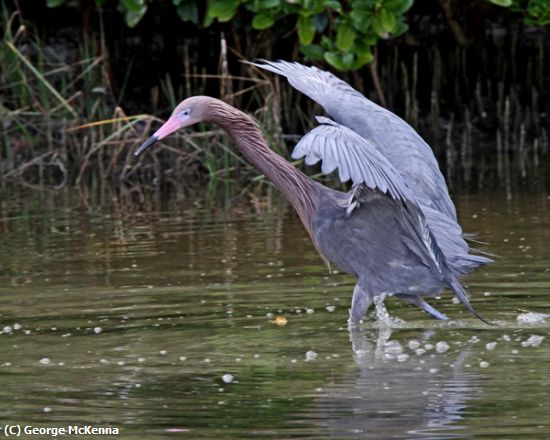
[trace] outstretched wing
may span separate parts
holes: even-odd
[[[371,140],[405,180],[421,204],[433,207],[456,221],[456,210],[449,196],[446,184],[430,147],[409,124],[393,113],[369,100],[349,85],[332,74],[314,67],[309,67],[293,62],[260,60],[256,63],[247,63],[286,77],[289,83],[295,88],[320,104],[335,121],[351,129],[364,138]]]
[[[295,147],[291,155],[293,159],[300,159],[304,158],[307,165],[313,165],[322,160],[322,174],[329,174],[338,169],[339,177],[342,182],[352,181],[354,185],[365,184],[368,188],[377,189],[384,193],[388,193],[393,199],[414,200],[414,196],[404,183],[401,177],[383,154],[376,149],[373,144],[360,136],[348,128],[333,121],[329,118],[318,116],[317,120],[320,124],[304,136]]]
[[[350,97],[361,100],[367,100],[364,96],[353,88],[347,83],[329,72],[321,70],[314,66],[308,67],[295,62],[259,60],[259,62],[243,62],[286,77],[289,83],[295,88],[310,98],[318,103],[330,114],[334,117],[334,111],[340,102],[349,102]]]
[[[472,313],[479,317],[470,304],[467,294],[460,284],[455,273],[449,266],[443,253],[437,243],[435,238],[427,224],[426,219],[414,195],[404,182],[401,176],[384,156],[371,143],[348,128],[324,117],[316,117],[320,124],[305,135],[292,151],[293,159],[305,159],[306,164],[312,165],[322,161],[322,173],[328,174],[338,169],[340,180],[344,182],[351,180],[354,186],[351,192],[350,206],[363,203],[369,191],[365,188],[377,190],[388,195],[401,205],[400,214],[400,224],[403,229],[403,239],[407,247],[420,258],[423,263],[438,273]]]

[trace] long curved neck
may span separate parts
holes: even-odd
[[[311,235],[312,219],[318,200],[319,188],[318,184],[269,148],[257,123],[247,114],[216,99],[216,104],[211,104],[210,109],[211,120],[225,130],[231,136],[242,155],[271,181],[274,185],[290,202],[299,215],[305,227]]]

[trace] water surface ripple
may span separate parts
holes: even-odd
[[[87,425],[119,427],[119,438],[159,439],[176,437],[199,439],[295,438],[342,439],[550,439],[550,319],[543,316],[550,313],[550,200],[539,194],[516,195],[510,202],[499,195],[463,195],[456,198],[464,230],[477,232],[491,252],[498,255],[497,263],[466,278],[474,307],[496,325],[488,326],[475,319],[446,293],[433,304],[452,319],[449,323],[436,322],[410,306],[390,298],[389,312],[405,321],[396,328],[379,327],[370,317],[363,328],[349,332],[346,323],[354,279],[336,272],[329,274],[295,216],[283,206],[258,216],[241,209],[222,211],[193,208],[128,215],[117,211],[86,213],[54,200],[3,205],[0,215],[0,378],[0,416],[3,423],[43,426]]]

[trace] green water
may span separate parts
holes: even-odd
[[[32,195],[12,203],[4,196],[0,214],[0,414],[1,426],[65,427],[71,425],[119,428],[118,436],[100,438],[281,439],[300,438],[337,439],[546,439],[550,438],[550,319],[521,322],[527,312],[550,313],[550,201],[545,194],[517,194],[509,201],[499,194],[455,196],[464,230],[478,232],[487,249],[499,256],[495,265],[476,272],[466,280],[475,309],[497,325],[489,327],[472,317],[447,294],[432,303],[453,319],[447,323],[436,322],[414,308],[396,300],[388,300],[389,312],[405,321],[398,329],[379,328],[370,317],[364,329],[348,332],[346,321],[354,280],[339,273],[329,274],[294,215],[283,204],[257,214],[244,205],[230,210],[206,209],[182,202],[175,208],[139,214],[119,209],[87,210],[69,196]],[[278,316],[286,318],[286,325],[275,325]]]

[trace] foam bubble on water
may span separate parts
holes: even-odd
[[[438,372],[439,370],[436,368],[432,368],[428,371],[432,374],[434,374]]]
[[[408,342],[408,346],[411,350],[415,350],[420,347],[420,342],[418,340],[414,339],[413,339]]]
[[[386,353],[393,354],[399,354],[403,352],[403,348],[400,342],[396,340],[392,340],[387,342],[386,342],[384,346],[384,350]]]
[[[523,323],[529,324],[533,324],[537,323],[544,322],[546,318],[550,317],[550,315],[548,314],[536,312],[525,312],[527,313],[522,313],[517,316],[516,320]]]
[[[165,355],[167,354],[167,350],[160,350],[159,353],[161,355]]]
[[[505,334],[503,335],[502,335],[501,339],[504,341],[508,342],[511,341],[511,337],[509,335]]]
[[[19,330],[21,329],[21,325],[18,323],[14,323],[13,328],[15,330]]]
[[[314,309],[310,308],[307,308],[306,311],[307,314],[312,314],[314,313]]]
[[[44,407],[43,410],[43,412],[48,413],[52,411],[53,410],[49,407]]]
[[[181,360],[182,362],[187,360],[187,357],[185,356],[180,356],[179,358],[180,362]]]
[[[327,306],[326,305],[326,309],[328,312],[332,312],[331,313],[335,311],[335,306],[331,305]]]
[[[99,327],[94,327],[93,332],[94,330],[94,333],[98,334],[102,332],[102,328],[98,326]]]
[[[521,345],[524,347],[530,347],[528,346],[536,347],[540,346],[545,337],[544,336],[536,335],[531,335],[527,340],[522,342]]]
[[[397,361],[400,362],[406,362],[409,358],[410,356],[408,354],[404,353],[397,355]]]
[[[222,378],[223,382],[228,383],[229,383],[233,382],[234,378],[235,377],[231,374],[227,373],[222,376]]]
[[[307,361],[311,361],[315,360],[318,356],[319,355],[315,352],[310,350],[311,351],[307,351],[305,355],[305,360]]]
[[[46,357],[45,357],[39,360],[39,362],[40,364],[45,365],[49,365],[50,363],[50,359]]]
[[[497,344],[497,342],[489,342],[491,343],[487,343],[485,346],[487,350],[494,350],[496,348]]]
[[[424,346],[425,350],[428,351],[433,349],[434,348],[433,344],[427,343]]]
[[[450,347],[448,343],[444,341],[441,341],[437,342],[435,347],[437,352],[440,353],[444,353],[449,350]]]
[[[422,348],[419,348],[415,350],[415,353],[420,356],[421,355],[425,353],[426,351],[426,350]]]
[[[486,361],[481,361],[479,365],[481,368],[485,368],[489,367],[489,363]]]
[[[13,330],[11,326],[4,326],[2,332],[6,334],[11,334]]]

